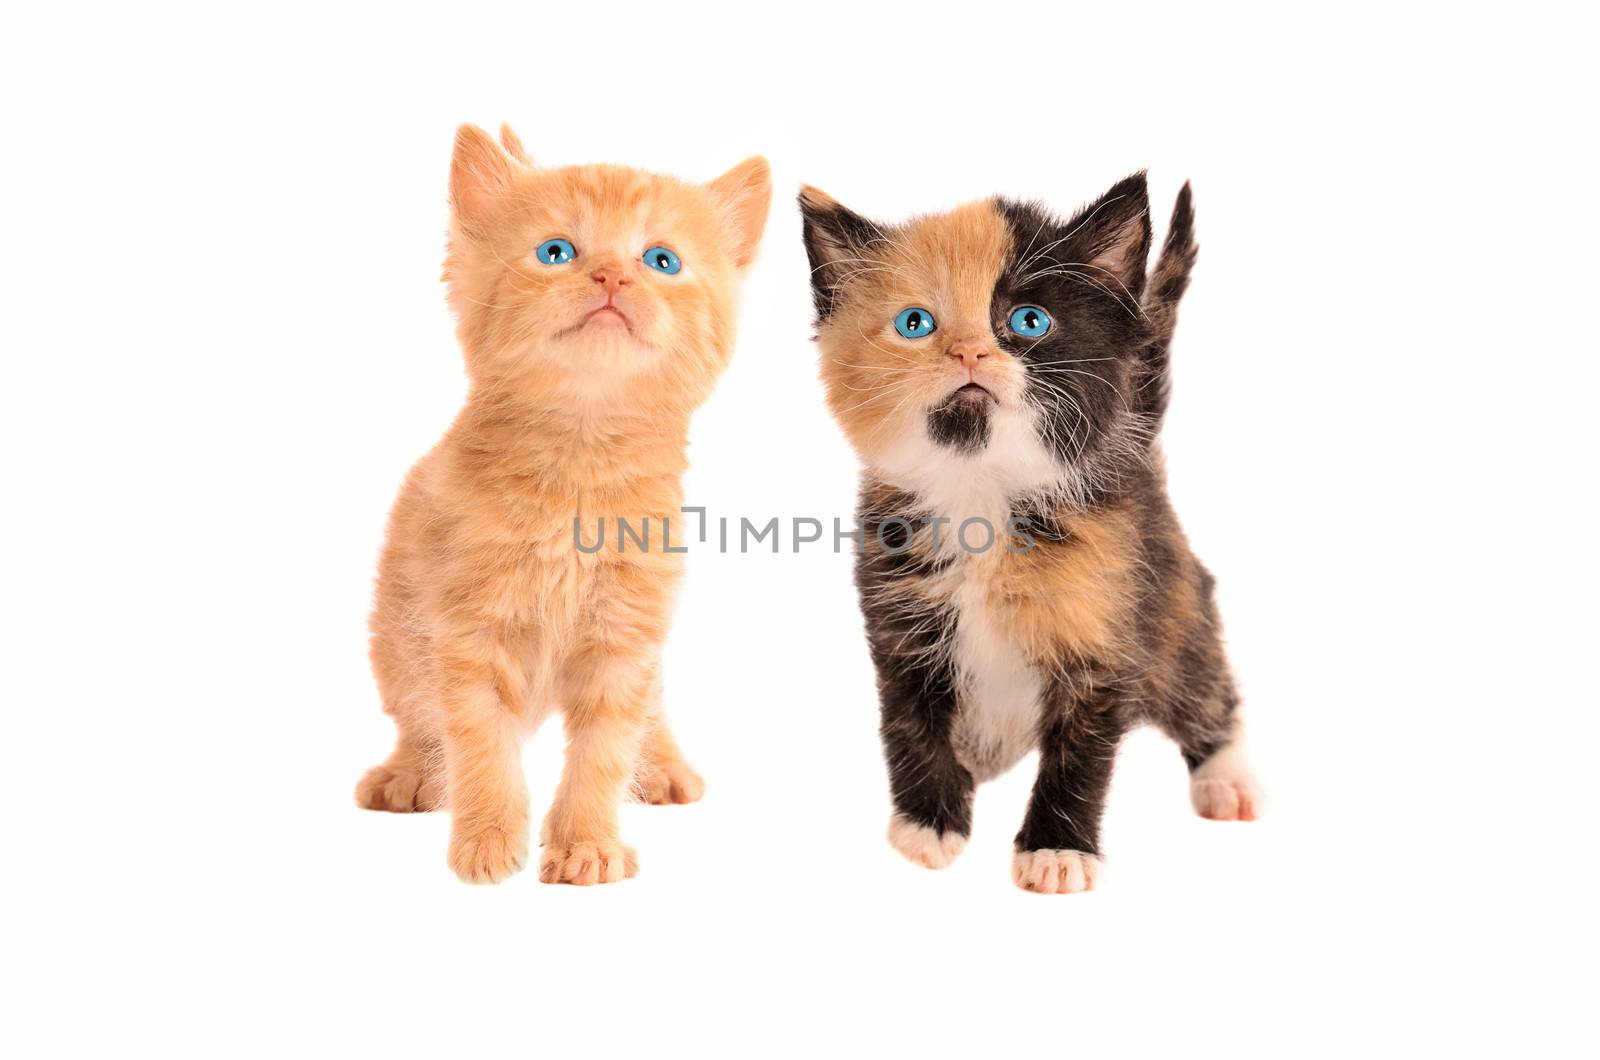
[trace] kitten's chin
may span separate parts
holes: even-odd
[[[634,402],[642,379],[649,378],[662,357],[658,350],[640,340],[625,327],[619,324],[587,327],[546,348],[542,365],[537,370],[547,386],[568,402],[591,406],[624,406]]]
[[[567,361],[567,369],[588,374],[592,372],[620,372],[624,374],[647,367],[658,359],[658,353],[652,345],[646,342],[621,318],[609,313],[602,314],[583,325],[558,337],[554,350]]]

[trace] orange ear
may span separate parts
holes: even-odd
[[[771,179],[770,166],[762,156],[752,156],[708,184],[730,237],[735,265],[743,269],[753,260],[764,230],[771,199]]]
[[[523,165],[532,167],[533,163],[526,151],[520,139],[507,123],[502,123],[500,127],[500,142],[510,156]]]
[[[493,216],[499,201],[510,184],[512,174],[510,161],[493,139],[482,129],[470,124],[464,124],[457,130],[450,179],[451,202],[456,219],[468,228],[481,227]]]

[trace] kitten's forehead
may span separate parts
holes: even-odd
[[[964,205],[946,213],[921,217],[889,232],[881,251],[890,271],[879,278],[900,297],[913,297],[921,293],[947,308],[979,313],[986,317],[991,295],[1012,251],[1012,231],[991,200]]]
[[[520,191],[528,215],[539,223],[580,222],[617,234],[670,228],[689,230],[711,221],[710,207],[703,189],[671,177],[619,165],[586,165],[531,171]]]

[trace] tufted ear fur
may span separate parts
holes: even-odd
[[[500,141],[507,153],[521,165],[530,167],[534,164],[531,158],[527,153],[520,139],[508,123],[502,123],[500,127]]]
[[[803,237],[811,267],[811,282],[818,321],[826,319],[833,311],[839,290],[849,276],[871,252],[871,243],[883,237],[883,231],[877,224],[849,210],[822,191],[808,185],[802,187],[798,198],[803,220]]]
[[[469,231],[481,230],[497,213],[499,201],[509,187],[512,177],[512,163],[504,151],[482,128],[464,123],[457,131],[450,175],[450,194],[453,213],[461,227]]]
[[[1112,278],[1133,297],[1138,298],[1144,285],[1146,264],[1152,241],[1146,174],[1141,171],[1121,180],[1097,200],[1079,212],[1066,226],[1072,234],[1063,247],[1071,259],[1088,265]]]
[[[753,261],[763,233],[770,206],[771,190],[771,168],[762,156],[751,156],[708,184],[730,237],[735,265],[742,269]]]

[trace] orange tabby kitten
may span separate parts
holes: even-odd
[[[399,729],[396,750],[357,785],[360,806],[398,812],[448,808],[453,816],[448,863],[467,882],[497,882],[523,866],[528,844],[528,805],[519,744],[551,710],[561,711],[569,741],[561,783],[542,829],[541,880],[581,884],[614,882],[637,873],[635,855],[618,838],[617,808],[630,784],[650,803],[692,803],[702,794],[703,782],[684,760],[662,718],[659,659],[682,556],[659,549],[577,549],[573,520],[658,524],[679,512],[689,419],[730,357],[737,281],[759,245],[770,200],[770,167],[754,156],[705,186],[611,165],[535,169],[511,130],[502,126],[503,148],[480,129],[466,124],[457,133],[450,183],[452,213],[445,276],[471,383],[468,402],[440,443],[412,469],[392,511],[372,616],[371,658],[384,705]]]

